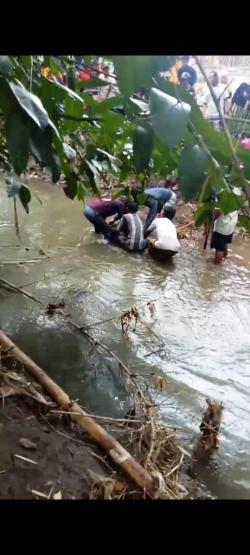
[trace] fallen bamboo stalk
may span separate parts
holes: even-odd
[[[133,479],[136,484],[152,498],[155,496],[156,491],[155,482],[152,476],[129,454],[127,450],[123,448],[121,444],[117,441],[90,416],[76,403],[71,401],[68,395],[37,365],[0,330],[0,344],[5,348],[11,348],[14,357],[23,364],[26,370],[45,390],[57,404],[61,407],[69,408],[72,412],[77,413],[71,417],[76,422],[88,433],[93,440],[105,450],[113,461],[118,465]]]

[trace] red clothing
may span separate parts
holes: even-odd
[[[79,72],[79,79],[85,81],[91,80],[91,76],[87,72],[82,70],[82,71]]]

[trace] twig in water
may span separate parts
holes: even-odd
[[[0,279],[0,284],[4,285],[2,286],[4,287],[14,291],[23,295],[29,298],[42,305],[44,304],[44,303],[35,297],[24,290],[20,288],[17,287],[11,283],[1,278]]]
[[[18,219],[17,207],[16,200],[16,196],[13,197],[14,215],[14,221],[16,234],[20,242],[21,242],[21,238]]]
[[[28,287],[35,284],[40,283],[47,280],[53,279],[54,277],[58,277],[58,276],[66,274],[64,273],[69,273],[73,270],[72,269],[71,267],[70,269],[66,270],[63,272],[55,273],[51,276],[45,277],[43,279],[35,281],[28,283],[26,283],[19,288],[22,289],[25,287]]]
[[[136,387],[137,390],[141,397],[141,398],[145,400],[145,397],[143,392],[139,385],[131,374],[128,368],[114,352],[110,350],[107,346],[103,344],[99,341],[91,336],[85,329],[80,326],[73,321],[69,319],[68,318],[68,323],[73,327],[78,330],[81,334],[86,336],[93,343],[97,345],[107,352],[113,358],[117,361],[119,365],[125,372],[129,378]],[[58,313],[64,316],[65,315],[61,312]]]
[[[159,349],[158,349],[154,351],[150,352],[145,355],[145,357],[151,356],[152,355],[163,351],[166,350],[166,347],[164,347]]]

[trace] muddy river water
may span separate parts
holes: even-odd
[[[161,406],[161,417],[179,429],[180,441],[190,452],[199,432],[199,426],[207,397],[221,400],[225,407],[220,436],[220,449],[210,462],[197,465],[198,476],[213,498],[250,498],[250,338],[249,329],[250,265],[249,242],[235,239],[229,259],[221,268],[215,268],[209,261],[211,255],[208,249],[205,253],[197,240],[183,241],[180,255],[170,265],[160,265],[145,255],[131,255],[109,245],[92,231],[90,224],[83,219],[81,202],[68,200],[61,189],[43,182],[33,181],[33,189],[38,192],[43,204],[34,197],[31,203],[31,212],[27,216],[19,206],[20,244],[16,236],[13,223],[13,200],[8,198],[1,183],[0,249],[1,257],[0,277],[28,291],[46,303],[57,302],[63,298],[66,302],[66,310],[76,322],[84,326],[115,316],[135,304],[141,306],[142,322],[127,337],[122,335],[119,318],[93,327],[90,332],[111,349],[134,371],[146,376],[164,376],[166,381],[163,391],[156,394]],[[20,295],[0,288],[0,324],[2,329],[39,364],[74,398],[84,406],[101,415],[124,415],[131,403],[114,361],[109,357],[98,352],[88,340],[75,332],[59,317],[51,318],[46,316],[42,306]],[[156,312],[152,318],[145,304],[151,300],[155,301]]]

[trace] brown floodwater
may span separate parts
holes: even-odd
[[[82,203],[66,199],[61,188],[33,180],[32,187],[39,195],[43,204],[33,197],[29,216],[18,207],[21,244],[16,238],[13,220],[13,200],[8,198],[2,185],[0,191],[2,211],[0,221],[1,277],[25,289],[46,303],[57,302],[63,298],[66,302],[66,310],[80,325],[85,326],[116,315],[135,304],[141,306],[141,323],[127,337],[122,335],[119,318],[93,327],[91,332],[119,356],[131,369],[143,375],[154,385],[156,379],[150,375],[165,376],[166,383],[163,391],[154,393],[161,406],[161,417],[179,429],[180,443],[191,452],[199,433],[199,426],[207,397],[221,400],[225,406],[218,451],[210,461],[196,464],[197,475],[212,497],[227,498],[250,498],[250,339],[249,330],[250,264],[249,241],[235,238],[228,261],[220,268],[212,266],[210,249],[204,252],[198,240],[182,241],[180,254],[168,265],[155,262],[146,255],[129,254],[109,245],[95,233],[89,223],[82,217]],[[130,408],[131,400],[114,361],[100,352],[83,337],[74,332],[60,317],[48,318],[41,306],[23,296],[0,289],[0,326],[74,398],[79,400],[82,405],[102,415],[122,415]],[[155,299],[155,317],[151,316],[145,304]]]

